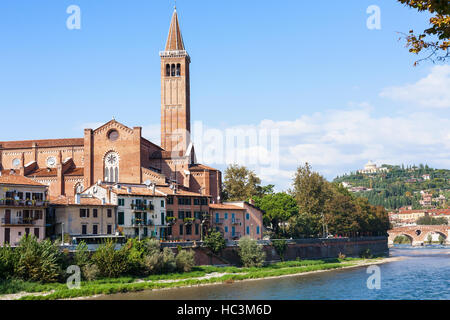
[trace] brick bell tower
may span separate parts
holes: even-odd
[[[181,151],[185,154],[190,143],[189,135],[190,131],[190,76],[189,71],[190,57],[185,49],[179,23],[176,7],[173,14],[166,44],[165,51],[160,52],[161,62],[161,147],[168,151]]]

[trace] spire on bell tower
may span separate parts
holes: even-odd
[[[168,151],[179,151],[185,153],[188,149],[190,142],[190,74],[189,70],[190,58],[185,48],[182,35],[177,11],[175,6],[164,51],[160,52],[161,62],[161,147]]]
[[[185,49],[183,40],[180,28],[178,16],[176,8],[176,5],[175,5],[168,36],[166,43],[165,51],[184,51]]]

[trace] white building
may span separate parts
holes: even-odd
[[[149,237],[153,237],[159,239],[163,238],[165,230],[168,226],[166,222],[166,200],[165,195],[154,186],[127,184],[97,184],[87,189],[83,194],[89,194],[100,199],[106,203],[117,205],[116,221],[117,223],[117,231],[128,237],[144,238]]]
[[[386,172],[390,171],[385,167],[377,167],[377,165],[371,161],[369,161],[364,167],[364,168],[365,169],[357,171],[360,173],[367,174],[375,173]]]

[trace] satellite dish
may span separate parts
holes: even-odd
[[[152,185],[152,184],[151,180],[146,180],[144,183],[147,187]]]

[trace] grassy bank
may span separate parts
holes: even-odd
[[[47,300],[86,297],[103,294],[134,292],[148,290],[162,289],[219,283],[227,283],[238,281],[290,275],[316,271],[337,269],[359,265],[365,262],[375,262],[380,259],[369,259],[345,258],[343,259],[302,260],[282,262],[258,268],[219,267],[209,266],[195,267],[192,272],[184,273],[174,273],[162,275],[153,275],[145,278],[131,277],[123,277],[112,279],[101,279],[93,281],[82,281],[80,289],[68,289],[66,285],[58,283],[52,284],[42,284],[17,280],[11,280],[0,282],[0,293],[4,298],[6,294],[19,294],[16,298],[27,300]]]

